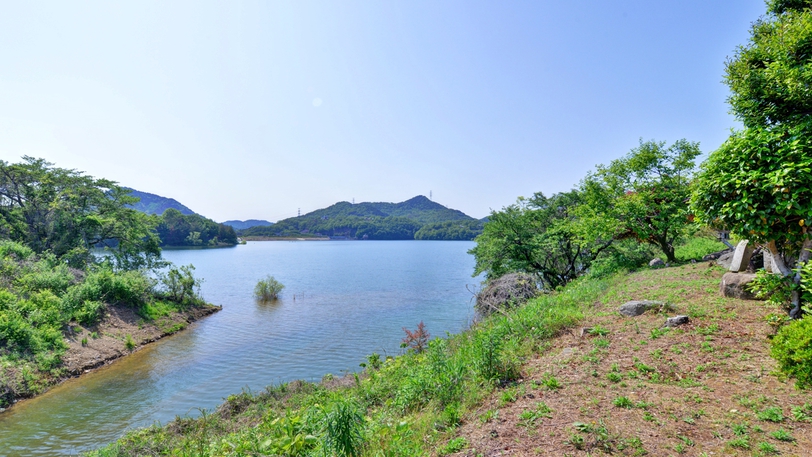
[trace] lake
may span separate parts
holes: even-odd
[[[102,446],[120,437],[128,429],[172,420],[179,415],[198,416],[202,409],[214,408],[227,396],[247,389],[258,391],[269,385],[299,379],[318,381],[326,373],[341,374],[357,371],[368,354],[395,355],[402,353],[403,326],[413,330],[421,320],[433,337],[463,331],[474,317],[472,292],[481,279],[471,277],[475,260],[467,252],[475,243],[455,241],[270,241],[220,249],[164,251],[164,257],[177,265],[194,264],[196,276],[203,278],[202,293],[206,301],[223,306],[223,310],[199,322],[179,334],[164,339],[97,371],[68,381],[37,398],[19,403],[0,416],[0,456],[49,455],[73,455]],[[255,283],[269,274],[285,285],[280,299],[273,303],[257,303],[252,296]]]

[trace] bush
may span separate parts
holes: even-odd
[[[186,304],[200,300],[198,291],[202,281],[193,276],[194,267],[192,264],[178,268],[170,268],[166,274],[161,276],[161,282],[165,288],[164,293],[167,298],[177,303]]]
[[[279,282],[272,276],[268,275],[265,279],[260,280],[255,287],[254,293],[257,299],[264,301],[268,301],[277,299],[279,294],[285,286]]]
[[[485,288],[477,294],[475,308],[481,315],[486,316],[495,311],[501,311],[522,305],[529,299],[533,298],[539,294],[535,279],[530,275],[526,273],[509,273],[494,279],[490,280]]]
[[[796,379],[796,387],[803,389],[812,388],[812,318],[807,317],[792,322],[780,329],[772,341],[771,355],[777,360],[781,371]]]

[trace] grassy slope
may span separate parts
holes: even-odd
[[[794,420],[791,409],[812,403],[812,394],[795,390],[792,384],[775,376],[767,338],[772,331],[763,316],[776,311],[761,304],[718,297],[720,269],[697,264],[607,279],[582,281],[555,295],[544,296],[508,316],[498,316],[477,325],[473,330],[433,344],[426,353],[387,361],[380,370],[370,370],[359,379],[322,384],[290,383],[254,395],[246,393],[230,397],[222,406],[199,419],[179,419],[165,426],[136,431],[96,455],[275,455],[284,443],[300,443],[284,451],[291,455],[318,454],[325,441],[324,418],[334,405],[349,402],[364,412],[365,455],[599,455],[610,452],[621,455],[771,455],[802,455],[812,447],[812,423]],[[620,318],[615,309],[629,299],[660,299],[674,307],[668,314],[648,314],[635,318]],[[689,314],[693,322],[676,330],[659,331],[666,315]],[[601,334],[580,334],[580,326],[594,327]]]

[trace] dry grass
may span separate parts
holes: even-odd
[[[525,363],[521,382],[495,392],[457,431],[468,442],[467,449],[455,455],[512,456],[539,455],[572,456],[603,455],[700,456],[759,455],[812,456],[812,423],[794,421],[790,408],[812,403],[812,393],[796,390],[793,383],[775,376],[776,363],[769,356],[769,338],[773,329],[765,322],[765,315],[782,312],[760,302],[722,298],[718,291],[722,270],[704,263],[637,273],[609,291],[594,307],[594,315],[583,324],[593,332],[572,332],[555,338],[541,356]],[[673,308],[668,314],[647,313],[635,318],[622,317],[616,310],[623,302],[635,299],[663,300]],[[689,314],[691,323],[671,330],[660,330],[667,316]],[[779,408],[784,418],[777,422],[758,417],[766,408]],[[780,429],[789,433],[780,440],[772,435]],[[552,410],[548,415],[533,413],[543,409],[542,403]]]

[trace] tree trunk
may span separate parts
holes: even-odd
[[[804,242],[799,257],[798,266],[798,270],[794,272],[787,266],[782,255],[778,250],[775,241],[772,241],[767,244],[767,247],[773,256],[776,265],[783,276],[791,278],[793,285],[793,289],[791,293],[791,302],[792,308],[789,313],[791,317],[796,319],[801,317],[801,298],[800,283],[801,281],[800,268],[809,260],[812,253],[812,239],[807,238]]]

